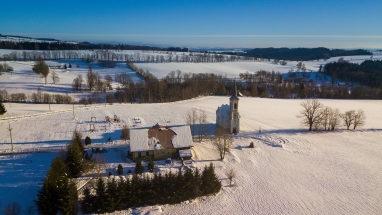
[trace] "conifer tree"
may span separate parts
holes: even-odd
[[[106,197],[106,199],[103,199],[105,208],[102,211],[110,213],[116,210],[116,205],[117,205],[120,203],[115,200],[117,200],[116,195],[117,197],[117,181],[116,183],[114,176],[112,179],[107,182]]]
[[[85,145],[90,145],[91,143],[91,138],[88,136],[86,136],[85,141]]]
[[[155,168],[155,166],[152,158],[151,156],[149,160],[148,169],[147,167],[148,172],[153,173]]]
[[[0,101],[0,115],[2,115],[6,113],[7,112],[4,105],[3,104],[1,100]]]
[[[105,199],[107,198],[106,185],[102,178],[99,178],[96,183],[96,196],[94,206],[95,206],[94,208],[96,212],[104,213],[105,212],[104,209],[106,208],[105,205]]]
[[[91,214],[89,213],[95,212],[94,207],[93,209],[95,198],[94,200],[94,196],[90,193],[90,189],[87,187],[86,187],[83,192],[84,197],[81,203],[82,213],[87,214]]]
[[[119,164],[117,168],[117,173],[118,175],[122,175],[123,173],[123,168],[121,164]]]
[[[119,180],[117,184],[117,189],[116,202],[117,202],[116,206],[116,210],[122,210],[126,208],[127,208],[127,202],[125,200],[126,195],[127,191],[127,186],[126,182],[123,177],[120,176]]]
[[[202,181],[201,189],[203,193],[203,195],[209,195],[214,194],[220,191],[221,187],[222,186],[220,181],[215,173],[213,164],[211,162],[208,168],[206,165],[203,171],[201,179]]]
[[[134,172],[134,174],[142,174],[144,170],[144,169],[143,167],[140,159],[139,158],[136,162],[136,166]]]
[[[130,198],[132,207],[133,206],[140,206],[143,201],[142,196],[143,198],[142,191],[142,179],[137,175],[139,174],[134,174],[131,180],[131,193]]]
[[[39,213],[45,215],[56,214],[59,212],[65,214],[76,214],[77,212],[76,203],[77,205],[77,191],[76,187],[69,179],[67,175],[65,165],[60,157],[56,157],[53,161],[51,167],[48,172],[42,188],[38,194],[38,200],[36,201],[37,207]]]
[[[69,172],[71,176],[71,177],[75,178],[79,177],[81,172],[83,168],[83,163],[84,165],[81,149],[78,143],[76,142],[71,142],[68,147],[68,151],[66,161],[66,163],[68,167]]]

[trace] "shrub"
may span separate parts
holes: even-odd
[[[249,146],[249,148],[254,148],[254,143],[252,141]]]
[[[91,138],[88,136],[86,136],[85,141],[85,145],[90,145],[91,143]]]

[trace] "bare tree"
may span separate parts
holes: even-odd
[[[106,159],[104,157],[98,156],[95,159],[94,172],[95,170],[97,178],[99,178],[101,174],[101,173],[105,172],[106,168],[107,170],[106,163]]]
[[[206,133],[207,131],[207,125],[204,124],[207,122],[207,116],[205,111],[201,109],[199,109],[198,119],[199,127],[199,141],[201,142],[203,138],[203,137]]]
[[[302,118],[302,124],[305,125],[309,126],[309,131],[312,131],[313,125],[316,124],[317,124],[317,122],[321,120],[322,112],[323,107],[324,109],[324,105],[317,100],[308,100],[305,102],[303,102],[300,104],[303,108],[303,110],[301,110],[299,115],[297,115],[297,117]]]
[[[59,82],[59,78],[55,71],[53,71],[51,75],[53,83],[54,84],[58,83]]]
[[[322,112],[321,123],[321,124],[326,132],[326,130],[329,130],[330,119],[330,115],[332,111],[333,110],[329,107],[325,107]]]
[[[187,124],[191,126],[192,137],[193,136],[195,135],[195,124],[196,124],[198,120],[198,116],[197,111],[195,108],[192,108],[192,109],[188,111],[186,121]]]
[[[73,80],[73,84],[72,87],[74,91],[78,92],[82,90],[82,87],[83,79],[81,74],[80,74]]]
[[[339,110],[338,108],[336,109],[331,109],[331,111],[329,117],[329,124],[330,130],[334,130],[340,123],[340,117],[341,115]]]
[[[233,140],[233,139],[232,135],[228,133],[226,129],[222,128],[218,128],[217,131],[217,133],[214,139],[213,140],[214,145],[216,146],[219,152],[221,160],[223,160],[225,156],[226,152],[228,152],[232,146]]]
[[[235,177],[236,177],[236,173],[234,169],[232,168],[230,169],[229,169],[225,171],[225,176],[226,174],[228,181],[229,179],[230,186],[232,186],[232,182]]]
[[[93,65],[89,64],[89,68],[87,74],[86,73],[87,83],[90,91],[96,86],[97,82],[97,77],[96,72],[95,74],[92,70],[92,66]]]
[[[362,126],[365,122],[366,117],[364,111],[361,109],[360,108],[357,112],[357,113],[354,114],[353,127],[354,130],[358,127]]]
[[[3,208],[3,213],[6,215],[17,215],[21,213],[21,207],[18,203],[14,202],[15,203],[10,203],[6,204]]]
[[[125,140],[125,143],[127,139],[130,138],[129,128],[126,123],[125,125],[124,123],[122,130],[121,135],[120,137]]]
[[[348,131],[349,129],[349,127],[353,124],[355,112],[354,110],[349,110],[351,111],[348,111],[341,115],[342,120],[343,118],[344,124],[347,128]]]

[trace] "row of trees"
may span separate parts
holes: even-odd
[[[89,64],[89,68],[87,73],[86,74],[86,81],[87,85],[84,84],[84,79],[80,73],[73,81],[72,86],[73,91],[78,92],[79,92],[85,89],[86,86],[89,91],[105,92],[108,90],[112,90],[111,81],[112,83],[112,78],[111,76],[107,74],[104,78],[105,80],[103,81],[101,76],[98,72],[94,72],[91,64]]]
[[[119,177],[119,181],[113,177],[107,181],[101,178],[98,179],[94,188],[95,192],[92,192],[90,188],[85,188],[84,193],[84,198],[81,204],[83,213],[110,213],[117,210],[123,210],[130,207],[137,207],[145,205],[166,204],[172,204],[196,198],[201,196],[214,194],[220,191],[222,185],[215,172],[212,162],[209,166],[205,166],[204,170],[200,173],[197,167],[195,170],[187,169],[184,172],[180,170],[175,174],[170,171],[164,174],[156,173],[151,177],[147,175],[142,176],[138,174],[134,174],[131,178],[127,177]]]
[[[44,93],[41,88],[38,88],[37,93],[33,93],[29,95],[27,95],[24,93],[16,93],[10,94],[5,90],[0,90],[0,101],[17,102],[27,102],[40,103],[44,103],[48,104],[49,103],[66,104],[70,104],[74,102],[74,98],[68,95]]]
[[[316,131],[320,129],[327,130],[333,130],[340,125],[342,120],[343,124],[348,130],[351,126],[354,130],[358,127],[362,126],[365,122],[366,117],[364,111],[360,109],[359,111],[352,110],[344,112],[342,115],[338,109],[333,109],[329,107],[325,107],[322,103],[317,100],[308,100],[300,104],[303,108],[297,116],[297,117],[302,119],[302,124],[308,126],[310,131]]]
[[[262,61],[263,59],[254,58],[245,56],[229,55],[218,53],[207,53],[185,52],[182,53],[170,51],[166,51],[154,54],[137,52],[132,54],[125,53],[121,53],[117,50],[114,51],[110,50],[79,51],[73,50],[59,51],[61,50],[47,50],[45,51],[34,51],[30,52],[26,51],[20,52],[15,51],[8,54],[4,54],[1,58],[5,61],[13,60],[31,61],[31,60],[35,61],[39,58],[46,60],[81,59],[89,63],[99,61],[101,65],[108,67],[115,67],[117,61],[121,62],[126,61],[138,63],[168,63],[172,62],[181,63],[210,63],[225,62],[248,61]],[[284,62],[286,61],[280,61],[280,64]]]
[[[207,116],[205,111],[201,109],[192,108],[192,109],[188,111],[186,119],[186,124],[190,125],[192,137],[197,136],[198,141],[201,142],[203,138],[207,133],[209,128],[208,127],[206,124],[207,120]]]

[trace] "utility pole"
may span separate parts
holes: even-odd
[[[11,135],[12,128],[11,128],[9,123],[9,128],[8,129],[10,133],[10,136],[12,148],[12,153],[14,151],[12,137],[12,133]]]
[[[74,105],[74,101],[73,103],[73,116],[75,120],[75,118]]]

